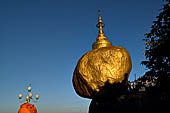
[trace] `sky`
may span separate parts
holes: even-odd
[[[103,22],[105,26],[103,30],[108,40],[111,41],[113,46],[121,46],[127,49],[131,56],[132,62],[132,71],[128,80],[133,81],[136,73],[137,77],[144,75],[147,69],[139,63],[145,59],[144,54],[145,47],[143,39],[145,33],[149,32],[152,24],[162,7],[163,3],[161,0],[0,0],[0,100],[0,113],[17,113],[21,104],[22,104],[17,97],[19,93],[23,93],[25,97],[27,93],[27,86],[31,83],[32,87],[33,97],[36,93],[40,94],[39,102],[34,105],[38,108],[38,113],[87,113],[91,100],[80,97],[75,93],[72,83],[73,72],[78,61],[81,56],[92,49],[92,45],[96,40],[98,33],[98,29],[96,26],[98,19],[98,8],[101,8],[101,14]]]

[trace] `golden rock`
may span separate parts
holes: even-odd
[[[100,89],[104,86],[106,82],[109,82],[111,84],[117,83],[121,83],[125,78],[124,74],[129,74],[131,70],[131,59],[129,54],[125,48],[118,46],[113,46],[111,47],[105,47],[93,50],[88,52],[80,58],[74,72],[73,77],[73,84],[76,92],[79,96],[87,98],[93,98],[96,93],[100,93]]]
[[[127,81],[129,75],[132,67],[131,60],[130,56],[128,52],[125,48],[118,46],[112,46],[112,43],[109,41],[107,39],[103,32],[102,27],[103,29],[104,25],[102,22],[100,14],[100,9],[99,11],[99,18],[97,26],[99,29],[99,33],[95,43],[94,42],[92,46],[93,50],[88,52],[82,56],[78,62],[73,74],[73,85],[75,90],[78,95],[85,98],[89,98],[91,99],[102,92],[102,89],[105,85],[107,83],[111,84],[122,83],[122,81]]]

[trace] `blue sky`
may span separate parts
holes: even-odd
[[[140,65],[140,63],[144,58],[144,44],[143,40],[145,32],[149,32],[152,22],[159,13],[159,11],[162,7],[163,2],[160,0],[103,0],[1,0],[0,3],[0,96],[1,100],[0,105],[0,113],[13,113],[18,111],[20,104],[17,95],[20,93],[26,93],[27,86],[31,83],[33,87],[33,93],[40,93],[40,100],[36,105],[38,109],[39,113],[87,113],[89,105],[91,100],[79,97],[75,92],[72,85],[72,75],[77,62],[82,55],[91,50],[93,42],[96,40],[98,33],[98,29],[95,27],[98,20],[98,8],[101,8],[101,14],[103,22],[105,23],[104,32],[107,37],[113,44],[113,46],[122,46],[128,50],[131,56],[132,62],[132,69],[129,80],[134,80],[134,76],[136,73],[138,77],[144,74],[146,70],[144,66]]]

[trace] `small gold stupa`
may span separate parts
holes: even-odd
[[[103,32],[103,29],[104,25],[102,21],[100,13],[100,8],[99,11],[99,17],[97,26],[99,29],[99,33],[95,43],[93,43],[92,47],[93,49],[82,56],[79,60],[73,74],[73,85],[76,92],[81,97],[93,99],[96,95],[100,95],[102,92],[104,86],[108,83],[112,85],[113,84],[120,83],[120,85],[123,81],[127,81],[132,67],[131,60],[130,56],[128,52],[125,48],[118,46],[112,46],[112,43],[109,41],[107,39]]]
[[[97,23],[96,27],[99,28],[99,33],[97,39],[95,43],[93,43],[92,48],[94,49],[104,47],[111,47],[112,45],[113,44],[109,41],[107,39],[103,32],[103,28],[105,25],[102,21],[102,19],[100,13],[100,7],[98,10],[99,14],[98,25]]]

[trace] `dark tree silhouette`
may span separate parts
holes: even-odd
[[[145,56],[146,60],[141,62],[141,64],[145,65],[149,70],[145,75],[148,76],[159,76],[157,77],[169,76],[170,74],[170,0],[164,0],[165,2],[161,11],[157,17],[156,16],[156,21],[153,21],[153,26],[152,24],[150,32],[145,34],[145,38],[143,39],[145,42]]]

